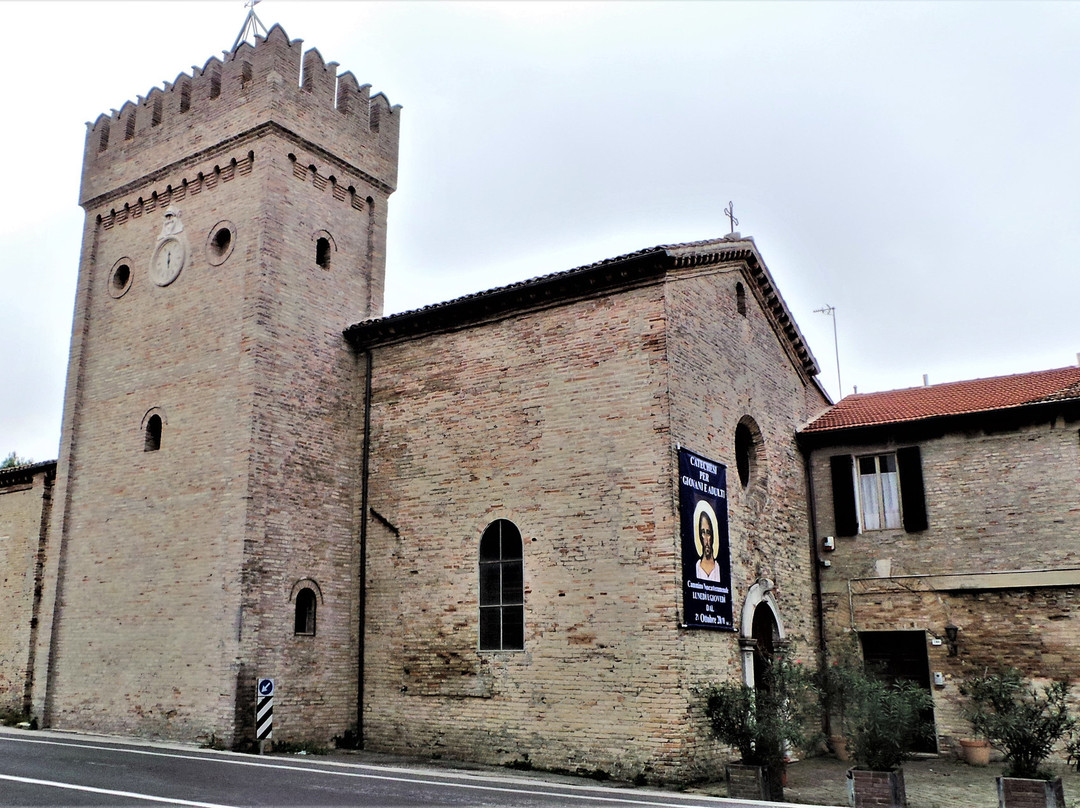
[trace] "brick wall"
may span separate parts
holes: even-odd
[[[358,616],[352,518],[356,446],[354,362],[341,334],[347,324],[382,312],[386,202],[396,180],[397,116],[381,96],[369,102],[380,109],[377,128],[369,114],[367,91],[346,73],[335,99],[335,67],[313,52],[304,57],[305,85],[300,86],[300,46],[276,27],[256,48],[244,45],[220,66],[221,95],[211,99],[209,73],[193,76],[189,108],[180,108],[180,79],[165,89],[160,123],[139,102],[131,139],[124,138],[128,105],[109,124],[109,141],[101,147],[102,118],[88,134],[82,196],[87,215],[78,285],[57,486],[57,517],[45,560],[45,594],[35,678],[34,710],[56,726],[229,742],[251,734],[255,678],[277,678],[276,737],[327,741],[355,722]],[[188,258],[176,280],[163,287],[152,282],[151,262],[168,208],[179,212]],[[319,593],[317,634],[298,637],[292,632],[295,590],[305,580]],[[153,413],[164,422],[160,451],[144,452],[145,421]],[[316,261],[319,239],[327,241],[329,261]],[[224,228],[230,232],[227,250],[214,237]],[[246,84],[241,62],[250,59],[252,75]]]
[[[40,469],[32,472],[13,471],[0,474],[0,610],[5,616],[4,630],[0,634],[0,709],[21,712],[25,709],[26,679],[30,664],[33,634],[34,598],[39,552],[47,524],[54,468]]]
[[[933,687],[938,735],[943,751],[971,732],[961,713],[964,701],[958,690],[964,676],[1013,665],[1032,678],[1057,677],[1076,678],[1080,672],[1078,549],[1075,540],[1080,524],[1075,494],[1080,482],[1080,439],[1075,425],[1057,419],[1004,430],[974,429],[899,443],[843,444],[815,450],[812,455],[818,536],[835,535],[829,457],[835,454],[878,454],[905,445],[920,445],[929,529],[915,533],[893,530],[868,531],[854,537],[835,537],[836,551],[820,553],[832,566],[822,574],[827,635],[834,644],[850,630],[925,630],[930,671],[943,673],[945,687]],[[957,654],[950,657],[944,626],[959,627]]]
[[[742,593],[765,569],[777,577],[790,633],[810,646],[811,625],[801,600],[809,596],[808,547],[801,464],[793,443],[794,425],[824,404],[790,365],[769,323],[759,314],[733,324],[735,265],[729,275],[670,281],[380,348],[373,355],[371,505],[380,517],[369,521],[366,734],[369,747],[504,762],[527,759],[535,765],[667,778],[691,776],[721,763],[706,733],[697,690],[709,682],[738,675],[738,646],[735,634],[680,630],[681,595],[675,442],[732,464],[733,426],[749,405],[767,429],[762,461],[770,470],[751,507],[741,492],[732,504],[739,607]],[[477,652],[477,547],[482,531],[498,517],[518,525],[525,544],[525,652]]]
[[[798,426],[827,407],[827,401],[802,373],[795,371],[762,308],[750,296],[745,317],[737,313],[737,283],[749,287],[739,265],[722,267],[715,275],[674,276],[669,282],[668,316],[673,440],[727,466],[729,522],[736,627],[748,637],[751,627],[739,624],[745,593],[759,578],[771,579],[783,626],[796,659],[815,665],[818,644],[812,606],[814,597],[804,463],[793,438]],[[681,634],[684,661],[682,674],[694,735],[693,744],[711,745],[697,690],[723,678],[742,678],[736,634],[695,630]],[[761,438],[746,486],[741,485],[735,454],[735,427],[750,418]],[[677,508],[677,492],[673,492],[672,508]]]

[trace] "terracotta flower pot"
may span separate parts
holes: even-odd
[[[849,762],[851,759],[847,744],[846,738],[842,735],[829,735],[829,741],[830,745],[837,759],[844,762]]]
[[[990,751],[991,747],[988,741],[981,739],[960,739],[960,743],[962,755],[966,763],[973,766],[987,766],[989,762]]]

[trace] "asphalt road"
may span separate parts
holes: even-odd
[[[172,805],[217,808],[248,806],[378,806],[385,808],[413,806],[605,806],[609,808],[688,808],[748,805],[740,802],[647,789],[605,787],[591,781],[497,772],[479,772],[407,765],[380,765],[314,757],[263,757],[160,744],[140,744],[100,738],[0,729],[0,806],[123,806]]]

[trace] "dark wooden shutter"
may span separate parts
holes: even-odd
[[[836,536],[855,536],[858,532],[858,523],[856,507],[853,472],[853,457],[849,455],[837,455],[830,458],[832,488]]]
[[[920,450],[918,446],[897,449],[897,459],[904,529],[908,532],[918,532],[926,530],[928,526]]]

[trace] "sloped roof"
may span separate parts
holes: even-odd
[[[793,362],[811,377],[819,373],[818,365],[751,237],[731,237],[656,246],[571,269],[546,275],[408,311],[359,322],[346,328],[344,334],[354,345],[366,347],[469,326],[493,318],[572,300],[587,295],[606,293],[654,279],[671,270],[734,260],[745,260],[749,269],[749,279],[759,294],[766,312]]]
[[[38,473],[55,474],[57,463],[56,459],[47,461],[35,462],[0,469],[0,485],[13,485],[28,482]]]
[[[803,429],[802,433],[816,433],[860,427],[910,422],[939,417],[1005,410],[1047,402],[1080,399],[1080,367],[1072,366],[1050,370],[948,383],[889,391],[847,396]]]

